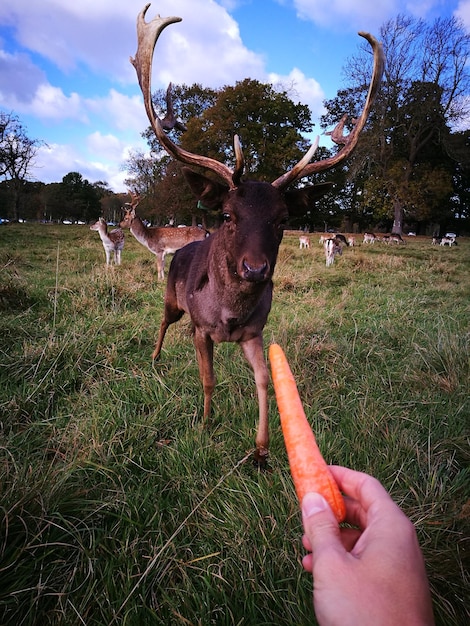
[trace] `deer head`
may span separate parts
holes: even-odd
[[[126,202],[122,208],[123,213],[124,211],[124,216],[119,225],[123,228],[130,228],[131,225],[136,215],[136,211],[135,210],[139,203],[141,198],[139,193],[131,190],[127,190],[131,198],[131,202]]]

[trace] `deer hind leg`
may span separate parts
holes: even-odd
[[[213,355],[214,345],[212,339],[205,333],[196,328],[194,336],[194,343],[196,350],[200,378],[203,386],[204,396],[204,410],[203,417],[205,421],[210,417],[212,397],[216,382],[213,365]]]
[[[153,361],[158,360],[161,350],[167,329],[172,324],[180,320],[185,311],[179,307],[173,278],[170,272],[170,274],[166,288],[165,296],[164,313],[160,326],[158,338],[152,356]]]
[[[165,304],[165,309],[163,318],[160,326],[158,338],[156,343],[155,348],[152,354],[152,360],[154,361],[159,359],[162,347],[166,332],[169,326],[173,323],[178,321],[184,315],[184,310],[178,309]]]
[[[242,350],[246,359],[252,368],[254,373],[257,391],[259,408],[259,422],[255,441],[256,445],[256,451],[254,457],[257,464],[261,467],[265,467],[267,462],[269,443],[268,402],[268,392],[269,374],[263,350],[263,341],[262,336],[258,336],[241,343]]]

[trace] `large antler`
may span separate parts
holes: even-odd
[[[153,52],[159,36],[166,26],[182,21],[182,18],[176,16],[163,18],[158,15],[149,23],[145,23],[145,16],[150,4],[149,2],[137,16],[137,27],[138,47],[135,58],[129,58],[136,70],[140,87],[143,95],[147,115],[157,138],[171,156],[184,163],[203,167],[212,171],[226,181],[230,188],[235,188],[238,184],[243,173],[244,161],[241,147],[238,136],[234,136],[234,147],[236,159],[236,164],[234,172],[225,165],[213,159],[191,153],[179,147],[167,136],[160,120],[156,115],[153,106],[151,96],[151,77]],[[172,109],[170,90],[167,93],[168,112],[165,118],[165,126],[167,130],[175,126],[176,122]]]
[[[344,115],[331,134],[331,140],[337,144],[343,144],[343,148],[334,156],[309,164],[319,140],[293,168],[274,181],[272,185],[281,189],[286,187],[296,180],[331,168],[347,158],[355,148],[360,134],[366,122],[379,88],[384,68],[385,59],[382,46],[370,33],[359,32],[360,36],[364,37],[371,45],[374,55],[374,64],[372,77],[362,115],[354,123],[354,127],[350,135],[344,136],[343,131],[348,116]]]

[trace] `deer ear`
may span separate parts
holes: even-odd
[[[206,207],[212,210],[221,208],[223,202],[229,190],[227,186],[212,180],[188,168],[184,167],[182,169],[183,174],[195,197]]]
[[[312,208],[312,204],[328,192],[332,186],[332,182],[327,182],[285,192],[284,196],[288,209],[290,215],[295,216],[303,216]]]

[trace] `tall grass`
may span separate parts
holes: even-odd
[[[218,380],[210,423],[201,423],[202,392],[187,320],[169,328],[160,364],[149,363],[163,306],[163,286],[157,282],[154,259],[128,236],[121,268],[105,267],[101,241],[85,227],[18,224],[0,228],[0,304],[2,327],[0,366],[0,456],[1,478],[0,547],[0,623],[28,625],[177,624],[265,625],[312,624],[311,577],[301,569],[300,519],[273,398],[270,402],[271,443],[269,472],[259,473],[250,462],[258,411],[253,376],[236,345],[222,344],[216,348],[215,364]],[[265,332],[266,344],[273,339],[284,346],[298,382],[305,407],[327,460],[375,474],[415,523],[426,560],[438,624],[468,624],[469,446],[469,364],[470,242],[461,239],[457,248],[434,247],[418,238],[401,247],[363,246],[349,249],[327,269],[320,247],[299,251],[296,235],[286,233],[276,270],[274,303]]]

